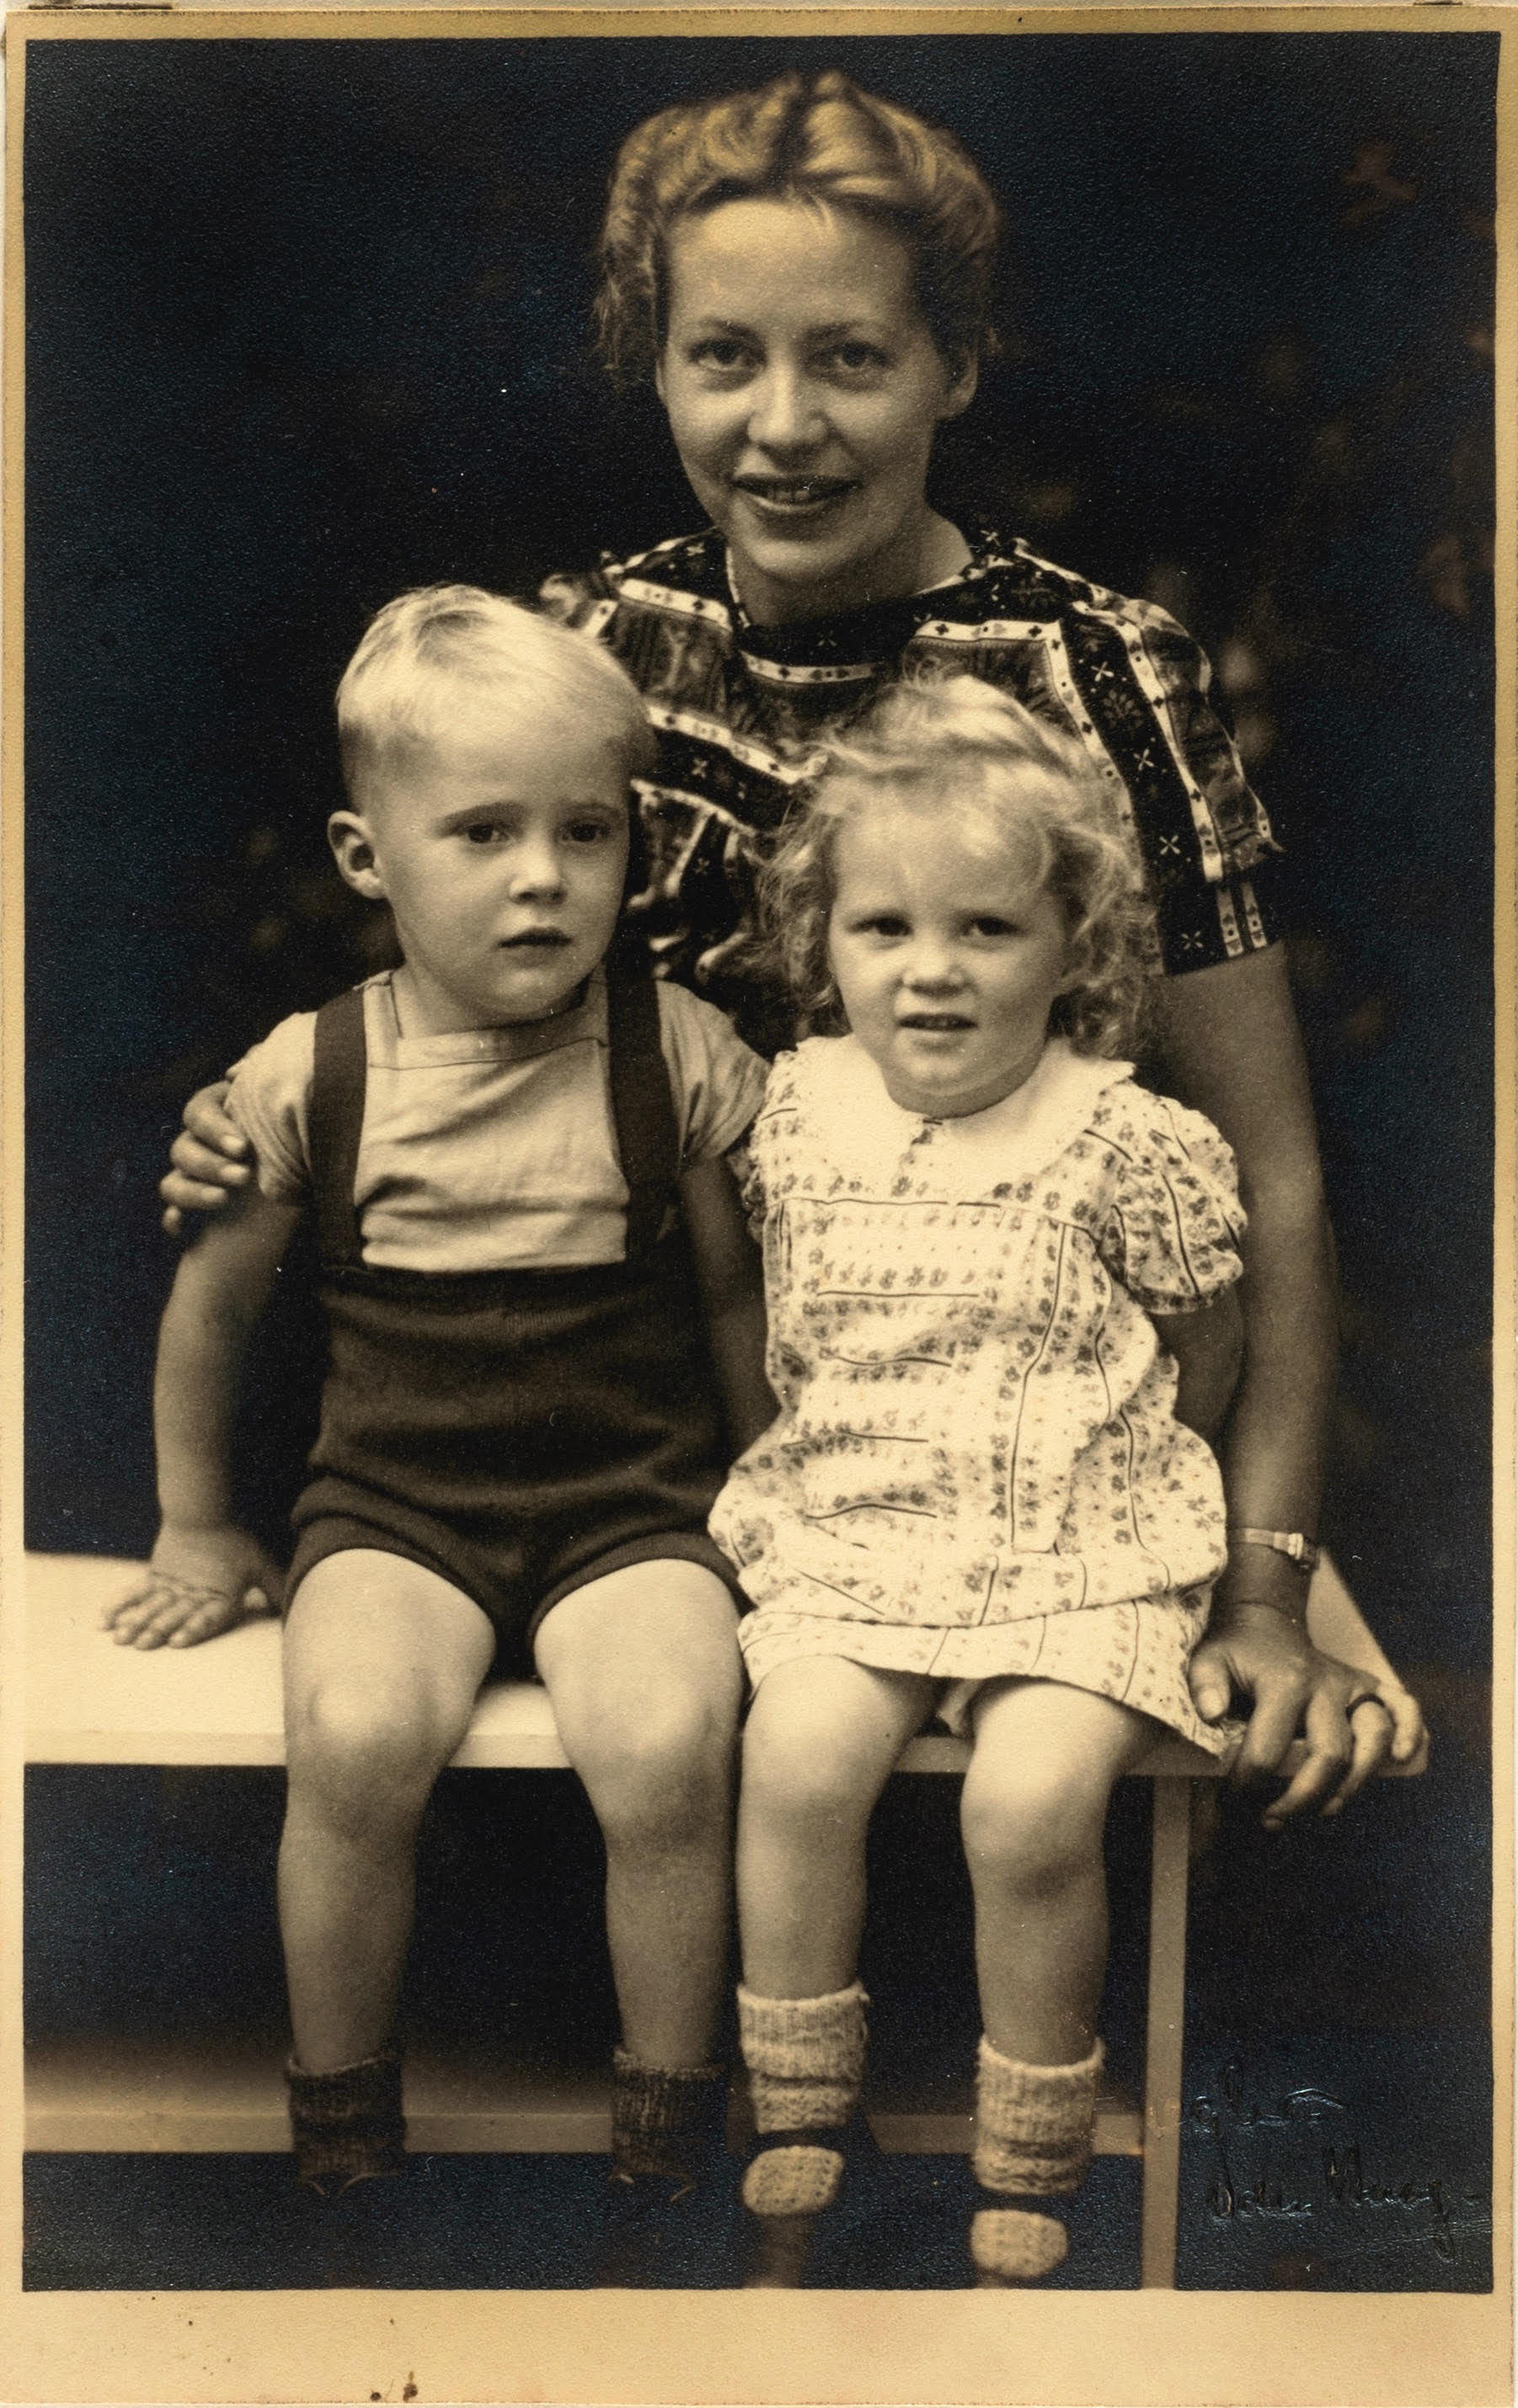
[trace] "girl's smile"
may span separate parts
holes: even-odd
[[[669,239],[668,328],[656,377],[682,463],[697,497],[729,541],[739,595],[756,621],[772,624],[917,591],[952,574],[969,556],[962,536],[926,505],[925,479],[936,425],[967,407],[976,386],[973,363],[954,371],[945,362],[917,305],[913,251],[898,235],[856,214],[782,200],[741,199],[678,222]]]
[[[1029,1078],[1044,1049],[1052,1006],[1076,976],[1063,909],[1042,882],[1030,847],[978,843],[944,811],[887,800],[844,822],[836,838],[836,893],[829,923],[829,959],[852,1033],[880,1068],[892,1099],[904,1110],[938,1119],[965,1116],[1001,1101]]]

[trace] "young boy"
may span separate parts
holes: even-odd
[[[721,2116],[722,2070],[710,2061],[725,1960],[733,1755],[740,1686],[733,1575],[704,1526],[727,1460],[768,1421],[759,1276],[725,1160],[760,1102],[765,1070],[713,1009],[618,960],[614,942],[628,874],[630,778],[648,769],[652,744],[639,695],[600,646],[478,589],[447,586],[404,595],[378,614],[340,683],[337,712],[349,803],[327,831],[343,878],[393,910],[405,963],[322,1009],[286,1020],[237,1067],[231,1105],[257,1168],[232,1218],[211,1224],[181,1260],[162,1328],[154,1400],[162,1520],[148,1588],[113,1616],[123,1643],[188,1645],[231,1625],[268,1570],[255,1541],[230,1522],[227,1448],[241,1354],[303,1211],[315,1212],[332,1352],[309,1484],[297,1502],[283,1648],[289,1792],[278,1880],[294,2047],[287,2076],[298,2176],[327,2194],[398,2167],[405,2140],[394,2020],[412,1916],[415,1834],[433,1784],[462,1741],[487,1671],[538,1672],[606,1836],[608,1929],[623,2026],[614,2086],[614,2172],[667,2195],[695,2174]]]

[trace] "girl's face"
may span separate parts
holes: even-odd
[[[787,201],[743,198],[676,222],[668,246],[668,329],[656,377],[682,464],[697,497],[729,542],[740,597],[757,622],[773,624],[915,592],[962,564],[963,543],[925,502],[925,477],[937,423],[966,408],[976,387],[973,363],[955,375],[945,363],[916,304],[913,252],[902,238],[860,215]]]
[[[941,805],[929,810],[888,799],[874,801],[841,825],[833,860],[837,889],[829,922],[828,956],[852,1030],[881,1071],[891,1098],[904,1110],[934,1118],[953,1118],[985,1110],[1020,1087],[1038,1064],[1054,999],[1076,982],[1064,910],[1043,883],[1032,839],[987,842],[975,826]]]

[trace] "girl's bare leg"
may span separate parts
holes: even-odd
[[[552,1608],[537,1635],[537,1665],[551,1698],[563,1745],[588,1793],[606,1841],[608,1934],[626,2051],[645,2067],[677,2069],[703,2067],[713,2055],[724,1977],[731,1888],[732,1809],[738,1719],[742,1689],[734,1603],[723,1583],[701,1565],[666,1558],[629,1567],[574,1591]]]
[[[991,1686],[976,1703],[974,1750],[962,1798],[962,1831],[975,1897],[977,1965],[986,2036],[1003,2056],[1038,2066],[1067,2064],[1087,2057],[1093,2049],[1108,1944],[1108,1910],[1102,1842],[1111,1786],[1153,1742],[1153,1727],[1146,1718],[1104,1697],[1051,1683],[1018,1680]]]
[[[462,1740],[495,1648],[493,1628],[480,1607],[435,1573],[380,1550],[352,1550],[323,1558],[303,1581],[291,1607],[283,1638],[288,1799],[279,1856],[279,1894],[296,2064],[309,2074],[368,2060],[390,2040],[413,1915],[415,1836],[433,1784]]]
[[[970,2223],[969,2248],[978,2284],[995,2288],[1040,2280],[1063,2262],[1069,2242],[1059,2202],[1078,2188],[1090,2159],[1101,2057],[1095,2028],[1107,1950],[1107,1904],[1102,1839],[1111,1784],[1142,1753],[1150,1730],[1143,1718],[1104,1698],[1052,1684],[1000,1683],[978,1699],[974,1752],[962,1803],[962,1822],[976,1902],[977,1956],[984,2028],[978,2061],[973,2164],[981,2200]]]
[[[898,1756],[928,1711],[937,1684],[917,1675],[887,1671],[834,1657],[809,1657],[777,1665],[757,1690],[745,1732],[738,1854],[738,1880],[745,1986],[770,1999],[812,1998],[838,1991],[853,1981],[865,1906],[865,1843],[873,1807]]]

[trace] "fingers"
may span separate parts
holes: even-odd
[[[102,1627],[110,1630],[116,1643],[146,1652],[167,1645],[184,1646],[199,1642],[235,1626],[242,1617],[242,1609],[236,1598],[229,1593],[182,1582],[165,1574],[155,1574],[147,1585],[110,1609],[102,1616]]]
[[[1378,1695],[1392,1718],[1393,1731],[1391,1753],[1394,1761],[1399,1764],[1411,1762],[1426,1743],[1427,1732],[1421,1708],[1416,1698],[1398,1685],[1382,1682]]]
[[[1345,1710],[1345,1684],[1320,1679],[1308,1702],[1304,1722],[1307,1756],[1283,1793],[1269,1805],[1263,1818],[1266,1828],[1275,1829],[1293,1816],[1324,1802],[1339,1790],[1353,1763],[1353,1744]]]
[[[1297,1734],[1310,1685],[1306,1668],[1291,1663],[1275,1672],[1257,1672],[1253,1684],[1253,1706],[1232,1776],[1234,1785],[1242,1785],[1275,1772]]]
[[[1231,1698],[1231,1684],[1225,1655],[1216,1642],[1204,1640],[1196,1650],[1189,1668],[1189,1679],[1193,1701],[1197,1713],[1205,1722],[1215,1722],[1227,1713]]]
[[[236,1125],[223,1110],[230,1084],[224,1079],[196,1092],[185,1108],[183,1129],[174,1150],[178,1159],[178,1146],[190,1144],[196,1139],[213,1152],[235,1156],[246,1152],[246,1141]]]
[[[1356,1699],[1350,1707],[1348,1718],[1353,1757],[1347,1774],[1322,1809],[1325,1818],[1336,1816],[1385,1761],[1392,1749],[1395,1727],[1390,1708],[1379,1695]]]

